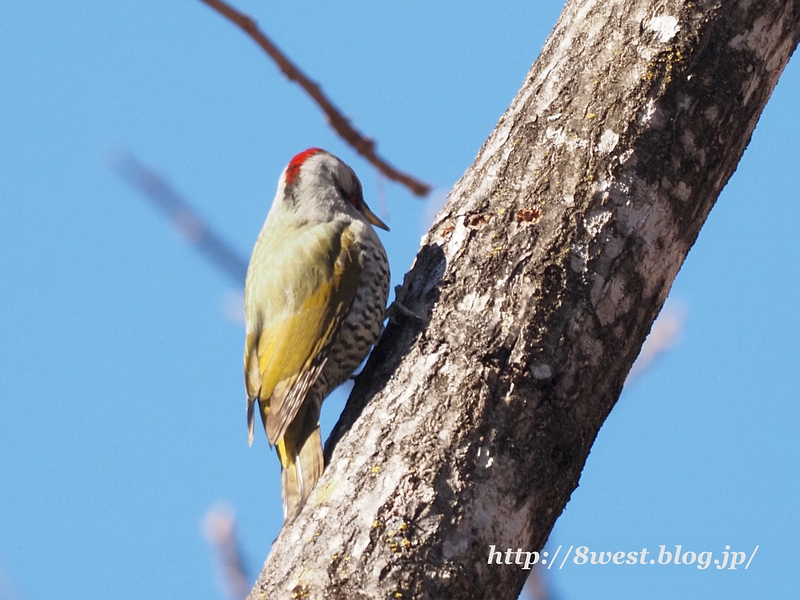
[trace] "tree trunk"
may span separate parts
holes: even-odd
[[[540,550],[573,491],[596,434],[619,396],[625,377],[710,209],[739,161],[761,112],[800,37],[800,0],[683,1],[673,0],[570,0],[523,86],[436,219],[398,295],[401,304],[360,378],[328,445],[329,466],[300,516],[282,529],[250,598],[403,598],[516,599],[528,572],[517,566],[488,565],[489,547]]]

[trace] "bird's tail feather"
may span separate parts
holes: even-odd
[[[305,419],[300,419],[302,426],[296,428],[293,423],[278,443],[277,448],[282,467],[282,492],[285,523],[294,518],[300,511],[320,477],[324,467],[324,461],[320,430],[317,422],[318,416],[307,414]],[[311,415],[313,420],[309,419]]]

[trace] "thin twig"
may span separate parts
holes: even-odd
[[[245,32],[272,58],[287,78],[301,86],[319,106],[325,114],[329,123],[338,134],[360,154],[388,178],[404,185],[412,192],[418,196],[424,197],[431,191],[431,186],[418,180],[412,176],[396,169],[376,154],[374,141],[362,134],[351,125],[349,121],[322,92],[318,84],[309,79],[258,27],[257,23],[249,16],[240,12],[222,0],[200,0],[221,14]]]
[[[111,157],[111,164],[115,172],[128,183],[140,192],[165,213],[183,236],[219,269],[243,288],[248,265],[247,259],[243,257],[225,240],[205,223],[194,208],[174,190],[171,186],[160,174],[140,163],[133,155],[125,150]]]

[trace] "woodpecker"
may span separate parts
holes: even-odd
[[[323,471],[324,464],[319,424],[320,407],[325,397],[350,376],[366,356],[381,333],[389,287],[389,270],[386,252],[372,225],[388,231],[388,227],[370,210],[364,200],[361,184],[353,170],[337,157],[319,148],[310,148],[293,157],[280,176],[276,196],[255,245],[248,268],[245,289],[246,335],[244,367],[249,445],[253,445],[254,413],[257,404],[269,443],[276,448],[281,465],[284,523],[298,514]]]

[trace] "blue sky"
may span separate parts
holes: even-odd
[[[159,171],[243,254],[248,255],[271,202],[279,172],[294,153],[315,144],[342,156],[360,174],[369,203],[393,229],[383,236],[397,284],[411,263],[435,199],[423,202],[387,181],[381,203],[375,171],[339,141],[300,90],[288,83],[250,40],[199,2],[0,2],[0,468],[0,599],[75,598],[220,598],[210,553],[200,531],[204,513],[219,500],[234,506],[247,563],[255,576],[281,526],[278,461],[262,438],[247,448],[241,363],[244,330],[223,311],[237,291],[176,234],[156,210],[119,180],[107,162],[122,147]],[[628,551],[681,544],[686,551],[759,550],[749,570],[702,571],[684,566],[576,566],[547,572],[549,584],[561,599],[690,596],[712,598],[789,597],[797,590],[796,560],[800,411],[795,375],[800,371],[798,162],[800,74],[796,59],[787,67],[737,171],[720,198],[674,285],[671,297],[686,315],[680,343],[626,390],[599,436],[574,495],[549,543]],[[432,183],[440,200],[465,170],[517,90],[561,10],[559,2],[260,2],[238,2],[365,132],[392,163]],[[341,390],[325,403],[324,428],[331,428],[346,398]]]

